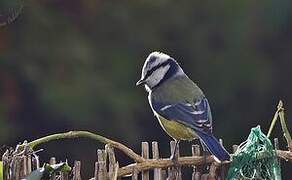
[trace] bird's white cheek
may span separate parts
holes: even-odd
[[[153,72],[147,79],[147,85],[151,88],[157,85],[162,80],[169,69],[170,67],[170,65],[165,65],[167,66],[161,67]]]

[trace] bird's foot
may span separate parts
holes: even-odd
[[[174,166],[173,167],[175,171],[174,172],[176,173],[172,174],[175,176],[172,178],[177,179],[179,177],[180,169],[180,165],[178,159],[178,157],[176,156],[171,155],[170,160],[173,162]]]
[[[175,167],[178,167],[179,165],[178,160],[178,155],[179,157],[178,153],[179,155],[178,150],[178,145],[180,141],[179,140],[175,140],[174,149],[171,154],[170,159],[173,163]]]
[[[174,155],[172,155],[171,154],[170,159],[173,163],[174,165],[174,167],[178,167],[179,166],[178,157]]]

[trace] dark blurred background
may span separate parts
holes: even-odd
[[[140,77],[141,69],[145,59],[150,52],[158,50],[169,54],[179,61],[187,74],[203,89],[209,100],[212,109],[216,136],[224,139],[225,146],[231,151],[231,144],[238,144],[246,139],[252,127],[260,124],[263,131],[267,132],[270,121],[275,111],[278,100],[284,100],[287,118],[291,117],[292,107],[291,61],[292,53],[292,0],[264,0],[178,1],[157,0],[149,1],[58,0],[25,0],[17,3],[24,3],[23,11],[15,21],[0,28],[0,145],[14,146],[25,140],[31,140],[53,133],[71,130],[88,130],[121,142],[139,152],[141,141],[159,141],[164,158],[169,156],[169,138],[160,127],[147,102],[147,95],[143,88],[136,88],[135,83]],[[43,161],[48,161],[50,156],[55,156],[60,160],[82,160],[84,178],[92,176],[96,157],[96,149],[104,145],[89,140],[77,139],[49,143],[40,147],[46,149],[40,153]],[[272,137],[279,137],[283,149],[286,145],[278,124]],[[291,177],[291,164],[285,163],[283,167],[284,177]],[[124,164],[130,161],[120,153],[120,161]],[[190,154],[190,144],[182,151]],[[6,10],[2,5],[1,10]]]

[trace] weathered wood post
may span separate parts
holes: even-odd
[[[99,166],[98,162],[99,161],[95,162],[95,166],[93,167],[95,167],[94,174],[94,180],[98,180],[99,172]]]
[[[117,161],[116,162],[116,158],[115,155],[114,150],[110,145],[106,145],[105,148],[108,158],[108,176],[110,180],[116,180],[118,178],[117,175],[119,167],[119,165]]]
[[[228,165],[224,164],[220,166],[218,175],[218,179],[220,180],[224,180],[226,176],[228,168]],[[219,139],[220,144],[223,146],[224,146],[223,141],[223,139]]]
[[[3,180],[9,180],[10,178],[9,169],[10,171],[10,163],[9,154],[9,150],[6,150],[2,157],[3,167]]]
[[[132,176],[132,180],[138,180],[138,173],[136,169],[134,167],[133,169]]]
[[[172,167],[168,168],[168,179],[175,180],[181,180],[181,167]],[[170,141],[170,148],[171,154],[174,152],[176,144],[175,141]],[[177,148],[175,154],[175,158],[177,158],[178,160],[180,152],[179,148],[179,144],[178,143]]]
[[[35,154],[33,154],[32,163],[32,169],[34,170],[40,168],[39,156]]]
[[[165,173],[166,174],[165,170],[159,169],[161,168],[155,168],[154,171],[154,180],[162,180],[166,179]],[[153,159],[159,159],[159,149],[158,142],[154,141],[153,143],[152,141],[152,155]],[[164,171],[164,173],[162,172]],[[164,174],[164,176],[162,175]]]
[[[17,180],[21,178],[21,168],[22,160],[19,156],[15,155],[14,157],[13,155],[12,161],[12,165],[11,163],[12,169],[12,178],[10,179],[14,179]]]
[[[80,161],[76,161],[74,162],[73,173],[73,180],[81,180],[81,162]]]
[[[141,153],[143,158],[148,159],[149,159],[149,146],[148,142],[142,142],[142,153]],[[149,180],[149,171],[143,171],[142,174],[142,180]]]
[[[201,171],[201,168],[198,166],[193,166],[192,180],[200,180],[201,178],[201,173],[202,175]],[[192,146],[192,156],[200,156],[201,152],[200,151],[200,146],[197,144],[193,145]]]
[[[95,176],[96,179],[101,180],[106,180],[108,179],[107,166],[107,154],[105,150],[101,150],[99,148],[97,152],[98,160],[98,161],[96,165],[95,164],[96,168],[97,176]]]

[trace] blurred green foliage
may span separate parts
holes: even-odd
[[[142,140],[156,140],[162,143],[162,150],[167,157],[169,138],[164,134],[151,111],[146,98],[147,94],[134,86],[139,77],[144,60],[150,52],[156,50],[165,52],[177,59],[189,76],[199,84],[209,99],[213,111],[215,135],[224,138],[227,148],[245,139],[251,127],[261,124],[265,131],[268,127],[278,100],[283,98],[287,111],[292,110],[291,82],[292,28],[292,1],[286,0],[254,1],[250,0],[194,1],[179,1],[169,0],[143,1],[42,0],[38,1],[25,1],[23,12],[15,22],[0,29],[0,143],[13,145],[25,139],[31,140],[50,133],[75,129],[91,130],[125,143],[138,151]],[[48,157],[53,154],[63,158],[68,156],[86,160],[81,154],[79,148],[72,148],[76,143],[64,142],[58,152],[51,151],[60,144],[49,144],[52,149],[45,152]],[[81,153],[94,154],[96,145],[91,142],[78,142],[85,146]],[[92,163],[92,158],[87,158],[87,164]],[[274,136],[282,137],[280,133]]]

